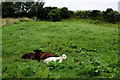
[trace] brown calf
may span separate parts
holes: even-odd
[[[36,52],[35,51],[33,52],[37,53],[35,52],[39,53],[40,57],[40,59],[45,59],[49,57],[59,57],[56,55],[51,53],[43,52],[41,51],[43,50],[36,50]]]
[[[32,51],[36,52],[34,53],[27,53],[22,56],[22,59],[29,59],[36,60],[40,61],[40,56],[39,52],[41,52],[41,50],[36,50],[38,49]]]
[[[22,59],[29,59],[36,60],[40,61],[40,59],[45,59],[49,57],[59,57],[57,55],[50,53],[42,52],[42,50],[41,50],[35,49],[37,50],[32,50],[36,53],[27,53],[22,56]]]

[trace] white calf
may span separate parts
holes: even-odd
[[[44,61],[42,62],[47,64],[48,62],[55,61],[55,63],[58,59],[61,64],[62,60],[66,60],[67,58],[67,57],[64,53],[62,56],[56,57],[50,57],[44,60]]]

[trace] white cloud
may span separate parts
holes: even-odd
[[[118,10],[118,1],[120,0],[44,0],[45,2],[45,7],[48,6],[64,7],[68,7],[68,9],[73,10],[96,10],[94,9],[101,10],[106,10],[108,8],[113,8],[114,10]]]

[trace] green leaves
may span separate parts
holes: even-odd
[[[56,21],[60,21],[61,19],[60,11],[58,9],[55,9],[51,10],[48,14],[48,19],[51,21],[55,22]]]

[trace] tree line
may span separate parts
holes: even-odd
[[[116,10],[115,12],[112,8],[109,8],[105,11],[95,10],[79,11],[71,11],[67,9],[69,8],[65,7],[60,8],[54,7],[44,7],[45,2],[40,1],[38,2],[4,2],[0,3],[2,4],[2,18],[18,18],[25,17],[32,18],[36,17],[37,20],[41,20],[54,21],[60,21],[62,19],[67,19],[73,17],[71,18],[84,19],[88,19],[99,20],[108,22],[113,23],[117,23],[115,22],[120,21],[120,12],[119,14]]]
[[[6,17],[13,18],[17,18],[26,17],[31,18],[35,17],[40,20],[44,20],[55,21],[60,21],[62,19],[66,19],[70,17],[71,14],[72,16],[72,11],[69,11],[68,8],[64,7],[63,8],[51,7],[42,7],[44,6],[44,2],[2,2],[2,18],[8,18]]]
[[[120,13],[116,11],[115,11],[111,8],[109,8],[105,11],[96,10],[82,11],[76,11],[74,16],[75,18],[84,19],[88,19],[99,20],[108,22],[116,24],[115,23],[118,21],[120,21]]]

